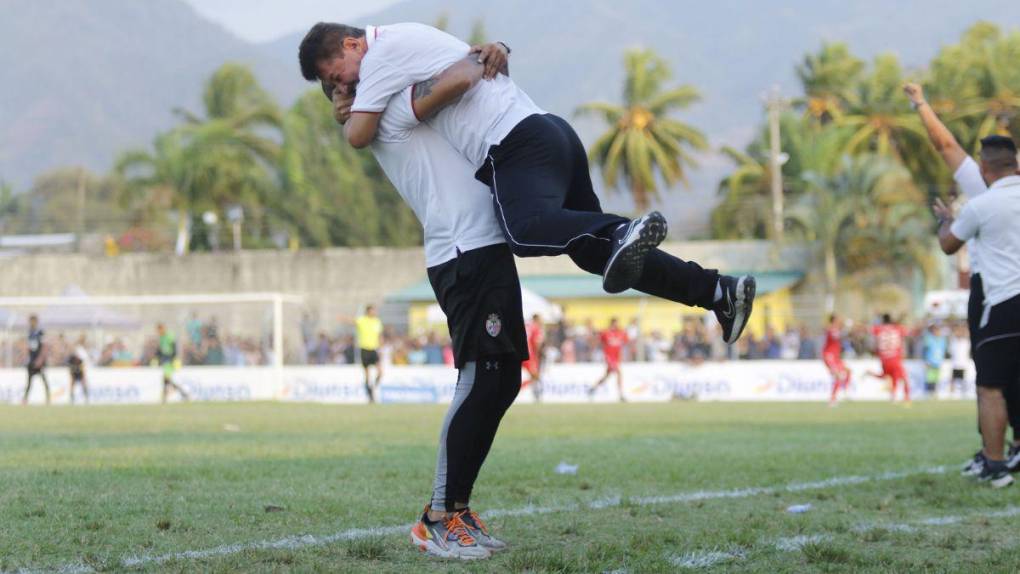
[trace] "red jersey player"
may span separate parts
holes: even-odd
[[[906,334],[904,327],[893,322],[890,314],[884,314],[882,318],[882,324],[873,326],[872,331],[875,341],[875,347],[882,365],[881,377],[891,379],[891,399],[895,400],[896,391],[898,383],[902,382],[904,393],[904,401],[910,403],[909,385],[903,362],[904,339]]]
[[[533,392],[537,401],[541,400],[541,384],[540,379],[541,361],[544,339],[544,331],[541,318],[539,314],[534,314],[531,320],[526,327],[527,340],[529,355],[529,359],[523,362],[522,366],[527,375],[526,379],[521,386],[522,391],[530,385],[534,384]]]
[[[624,394],[620,364],[621,349],[629,343],[627,332],[620,328],[616,317],[611,319],[609,329],[602,332],[600,338],[606,363],[606,372],[600,380],[588,390],[589,397],[593,396],[597,389],[608,380],[609,376],[615,372],[620,401],[626,402]]]
[[[837,399],[837,395],[841,388],[845,396],[848,390],[851,374],[842,359],[842,319],[835,314],[831,314],[822,354],[823,362],[832,375],[833,379],[830,401],[830,406],[835,406]]]

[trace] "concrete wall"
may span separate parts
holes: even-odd
[[[0,259],[0,296],[57,296],[74,284],[90,295],[112,295],[281,292],[305,297],[303,308],[288,305],[286,310],[288,341],[296,340],[299,319],[306,311],[319,320],[319,328],[334,329],[340,316],[353,316],[367,303],[382,303],[387,295],[425,279],[423,249],[358,248],[353,249],[305,250],[296,252],[271,250],[196,254],[180,257],[169,254],[128,254],[112,257],[71,254],[36,254]],[[802,246],[777,249],[767,242],[747,241],[743,242],[688,242],[664,244],[663,249],[679,257],[729,272],[804,269],[808,252]],[[267,305],[253,311],[251,306],[200,306],[195,309],[203,319],[214,315],[227,332],[243,331],[251,335],[266,333],[268,326]],[[518,259],[520,275],[583,274],[568,257]],[[150,326],[160,320],[180,327],[192,309],[177,307],[121,308]],[[400,325],[407,322],[406,308],[383,307],[383,318],[390,324]]]

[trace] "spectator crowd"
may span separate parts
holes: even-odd
[[[682,319],[676,332],[666,333],[656,330],[644,333],[636,319],[625,326],[629,341],[622,353],[622,360],[632,362],[691,362],[737,360],[819,360],[824,336],[822,327],[810,328],[804,325],[790,326],[784,332],[769,326],[761,337],[749,331],[732,347],[722,342],[717,325],[709,325],[695,317]],[[269,365],[272,357],[270,332],[255,337],[222,332],[215,315],[204,319],[192,313],[177,334],[178,354],[184,365],[247,366]],[[291,346],[286,361],[291,364],[330,365],[358,363],[358,348],[353,329],[345,322],[330,330],[319,329],[317,323],[306,314],[301,323],[302,347]],[[562,320],[545,326],[545,342],[542,353],[546,363],[603,362],[599,331],[592,320],[577,322]],[[409,335],[386,326],[379,352],[383,364],[402,365],[451,365],[453,360],[449,337],[436,331]],[[86,346],[95,365],[117,367],[150,365],[156,353],[157,339],[154,330],[130,343],[118,335],[98,346]],[[940,322],[925,320],[908,327],[907,358],[918,359],[925,357],[924,335],[932,326],[950,340],[966,335],[953,321]],[[870,324],[853,323],[847,327],[844,338],[844,359],[873,357]],[[49,348],[47,364],[61,367],[74,350],[76,338],[43,327]],[[27,363],[28,350],[26,339],[13,332],[14,338],[10,352],[0,357],[6,367],[19,367]]]

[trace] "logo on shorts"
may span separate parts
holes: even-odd
[[[498,336],[502,329],[502,324],[499,314],[493,313],[488,316],[485,324],[486,332],[492,337]]]

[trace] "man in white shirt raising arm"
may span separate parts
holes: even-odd
[[[669,300],[713,310],[722,327],[725,342],[737,341],[752,311],[755,288],[754,277],[729,277],[655,249],[666,235],[666,221],[657,211],[633,220],[603,212],[592,186],[587,156],[579,138],[567,122],[538,108],[506,75],[488,76],[491,80],[477,84],[427,122],[476,168],[476,177],[491,188],[497,219],[513,252],[519,256],[569,255],[580,268],[602,277],[604,290],[614,293],[633,288]],[[470,49],[464,42],[426,25],[409,23],[362,29],[320,22],[308,32],[298,52],[304,78],[318,80],[357,88],[344,134],[354,147],[369,145],[377,133],[378,117],[394,95],[409,86],[425,82],[463,58]]]
[[[939,221],[938,237],[941,249],[948,254],[954,254],[969,240],[974,239],[980,252],[985,294],[973,353],[977,369],[978,412],[983,444],[983,463],[979,478],[997,488],[1007,486],[1013,482],[1003,455],[1008,414],[1004,395],[1015,391],[1020,382],[1020,224],[1020,178],[1017,174],[1017,150],[1011,139],[1001,136],[990,136],[983,140],[981,171],[985,180],[993,182],[987,192],[966,202],[957,220],[941,200],[937,200],[934,209]]]
[[[904,85],[904,91],[919,115],[933,145],[951,171],[960,190],[968,200],[983,194],[999,179],[1012,174],[981,166],[966,153],[955,137],[939,118],[925,98],[922,87],[914,82]],[[985,298],[981,273],[980,250],[975,239],[969,239],[966,244],[970,262],[970,290],[967,315],[972,350],[977,346],[976,336]],[[1020,468],[1020,388],[1006,396],[1010,425],[1013,430],[1013,443],[1010,449],[1009,466],[1014,471]],[[964,465],[964,474],[975,474],[979,472],[982,461],[981,450]],[[1009,151],[1009,143],[1004,142],[1005,149]]]

